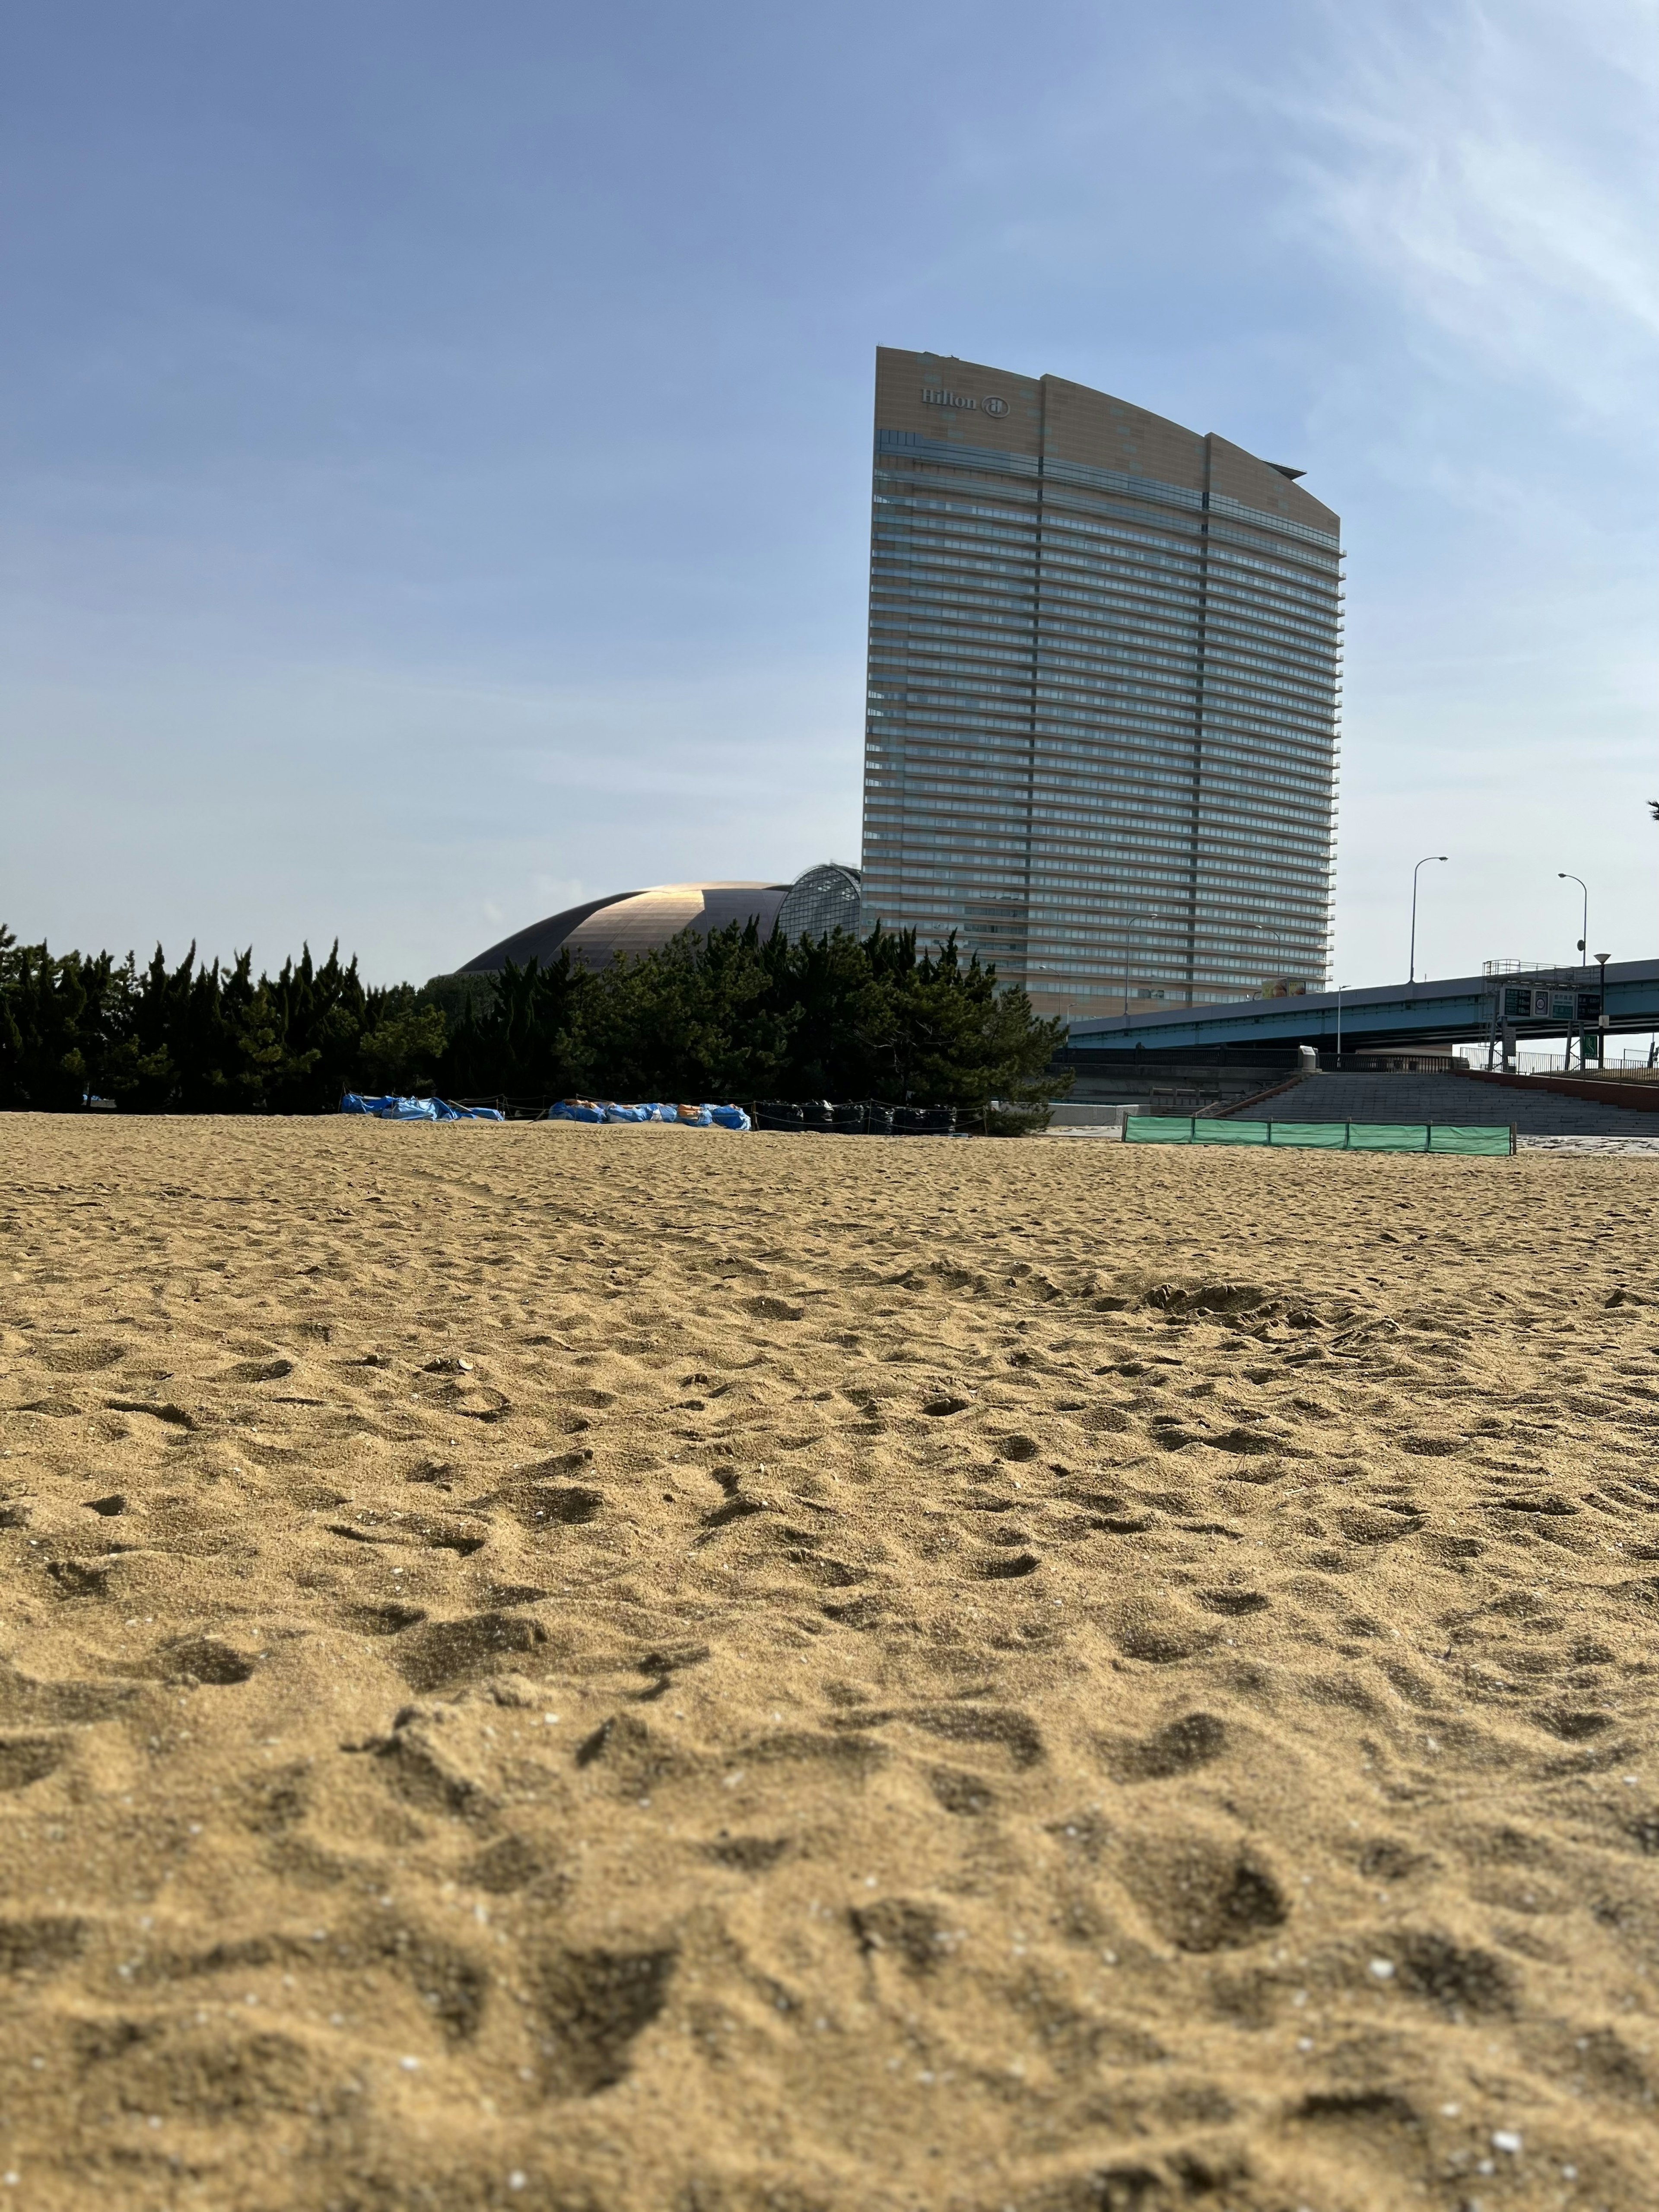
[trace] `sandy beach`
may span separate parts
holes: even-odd
[[[0,1642],[0,2203],[269,2212],[533,2206],[545,2212],[1274,2212],[1652,2205],[1659,1982],[1659,1266],[1649,1249],[1655,1170],[1640,1158],[1285,1156],[1073,1143],[849,1140],[670,1129],[7,1116],[0,1129],[0,1539],[8,1580]]]

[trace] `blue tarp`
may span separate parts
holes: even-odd
[[[495,1108],[457,1106],[438,1098],[418,1098],[393,1096],[373,1097],[347,1092],[343,1097],[340,1109],[343,1114],[368,1115],[386,1120],[441,1121],[474,1120],[501,1122],[506,1116]]]
[[[660,1103],[629,1103],[572,1099],[556,1103],[547,1109],[546,1119],[592,1123],[628,1123],[663,1122],[679,1127],[718,1127],[745,1132],[752,1127],[749,1115],[735,1105],[707,1103],[683,1106]]]

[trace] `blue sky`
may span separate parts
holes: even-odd
[[[190,0],[58,0],[12,14],[0,41],[0,167],[5,189],[0,919],[56,945],[285,951],[339,938],[375,980],[425,976],[579,896],[690,876],[785,877],[819,857],[857,858],[872,357],[879,342],[1070,376],[1308,471],[1308,487],[1342,513],[1351,557],[1337,964],[1354,985],[1402,974],[1411,863],[1425,852],[1420,964],[1443,975],[1493,957],[1565,958],[1578,929],[1569,868],[1590,881],[1595,949],[1659,955],[1655,571],[1659,20],[1652,0],[1345,4],[1303,0],[789,5],[303,0],[263,10]]]

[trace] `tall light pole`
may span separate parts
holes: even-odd
[[[1583,879],[1566,872],[1558,872],[1558,879],[1572,881],[1580,886],[1583,896],[1582,935],[1577,945],[1581,956],[1580,968],[1585,965],[1582,957],[1586,953],[1588,943],[1588,889]],[[1564,1068],[1571,1066],[1571,1031],[1570,1028],[1564,1058]],[[1580,1051],[1580,1064],[1582,1069],[1583,1059],[1581,1036]]]
[[[1587,950],[1588,939],[1588,889],[1583,879],[1565,872],[1558,872],[1559,879],[1572,881],[1578,884],[1583,894],[1583,915],[1582,926],[1583,933],[1577,942],[1577,948],[1582,954]]]
[[[1412,903],[1410,954],[1408,966],[1408,982],[1414,982],[1414,963],[1415,934],[1418,895],[1418,880],[1421,866],[1431,860],[1444,861],[1449,857],[1445,855],[1430,855],[1419,860],[1413,870],[1413,884]]]

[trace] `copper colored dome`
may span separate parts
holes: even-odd
[[[663,885],[584,902],[532,925],[480,953],[464,965],[462,973],[498,972],[510,961],[521,967],[534,958],[549,966],[564,949],[589,968],[601,968],[623,953],[638,955],[659,948],[687,927],[706,935],[735,922],[756,921],[763,936],[769,933],[791,887],[788,884],[726,881]]]

